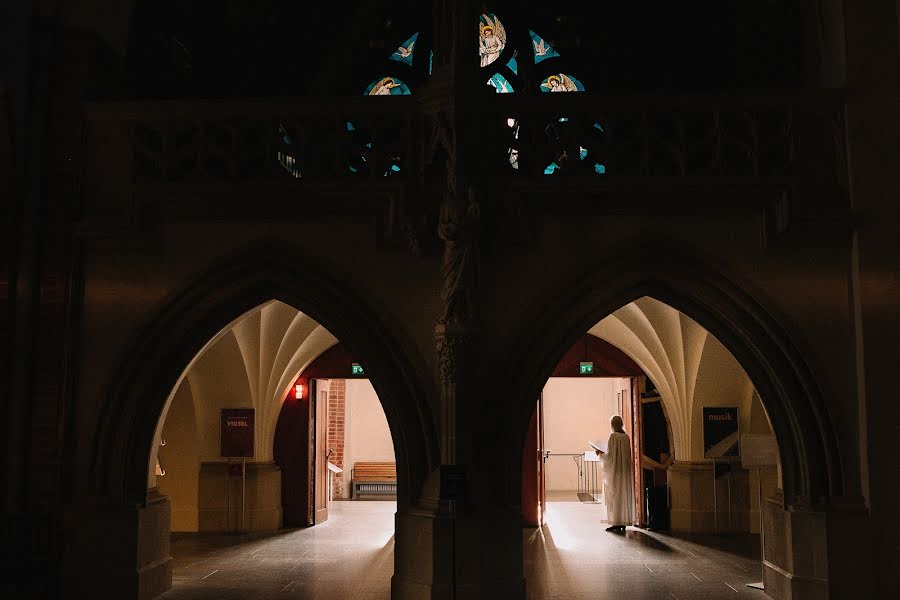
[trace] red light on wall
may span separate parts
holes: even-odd
[[[295,399],[299,399],[298,400],[303,398],[303,391],[304,387],[303,384],[296,384],[295,387]]]

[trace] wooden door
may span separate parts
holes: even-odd
[[[641,389],[639,378],[629,378],[630,388],[629,392],[631,408],[632,424],[632,433],[631,440],[632,446],[635,513],[635,524],[642,527],[647,527],[646,514],[644,509],[646,500],[644,487],[643,468],[642,458],[643,454],[643,414],[641,400]]]
[[[541,449],[538,442],[538,428],[537,424],[539,412],[536,406],[530,420],[522,455],[522,517],[524,526],[539,527],[541,523],[540,514],[540,499],[538,479],[538,464],[540,460],[540,453]]]
[[[537,404],[537,425],[538,457],[537,463],[538,467],[538,522],[540,527],[546,525],[546,509],[547,505],[546,496],[546,463],[548,459],[548,455],[545,447],[544,436],[544,413],[543,398],[541,394]]]
[[[327,466],[328,456],[327,450],[328,420],[328,399],[329,387],[318,380],[314,380],[315,384],[311,392],[315,394],[314,399],[314,428],[313,452],[314,458],[314,474],[313,478],[314,512],[313,525],[318,524],[328,520],[328,470]]]
[[[524,524],[533,527],[542,527],[546,522],[546,495],[545,464],[546,456],[544,446],[543,408],[541,399],[536,404],[530,421],[522,456],[523,471],[522,476],[522,515]]]

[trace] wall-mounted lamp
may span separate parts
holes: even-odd
[[[295,399],[302,399],[303,397],[304,385],[302,384],[297,384],[296,383],[294,393],[295,391]]]

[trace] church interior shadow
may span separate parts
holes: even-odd
[[[728,553],[746,560],[755,561],[760,561],[760,539],[758,534],[746,533],[740,533],[723,535],[705,534],[695,534],[679,532],[668,532],[653,534],[658,542],[662,543],[661,539],[670,539],[674,541],[685,542],[720,552]],[[647,538],[651,536],[644,534]]]
[[[655,550],[668,553],[674,552],[677,550],[656,537],[645,532],[639,529],[630,529],[625,531],[625,538],[630,541],[642,546]]]

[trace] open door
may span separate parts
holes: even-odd
[[[641,387],[639,378],[629,378],[629,390],[622,390],[622,402],[624,406],[623,417],[627,426],[631,425],[629,432],[632,449],[633,472],[634,524],[640,527],[646,527],[645,493],[643,463],[642,459],[643,453],[643,428],[641,402]]]
[[[310,430],[312,434],[310,442],[310,479],[313,483],[312,488],[312,521],[313,526],[328,520],[328,447],[328,395],[330,386],[328,380],[313,379],[311,383],[310,398],[310,407],[312,426]]]
[[[522,463],[523,467],[522,488],[522,508],[523,524],[534,527],[542,527],[546,522],[546,497],[545,466],[546,454],[544,446],[543,417],[543,402],[539,399],[531,418],[523,452]]]

